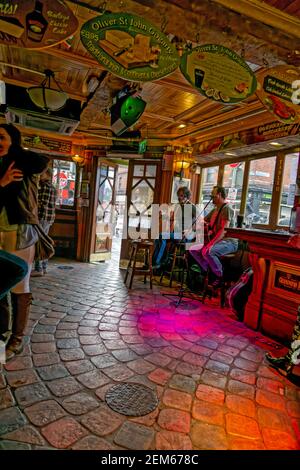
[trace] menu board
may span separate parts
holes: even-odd
[[[113,74],[130,81],[137,81],[144,82],[157,80],[173,72],[179,66],[179,57],[175,47],[163,33],[146,20],[135,15],[124,13],[110,13],[96,17],[86,22],[81,29],[81,41],[89,53],[102,65]]]
[[[11,0],[0,4],[0,43],[2,44],[32,49],[38,49],[50,47],[64,40],[76,32],[78,25],[78,21],[69,7],[60,0]]]
[[[23,133],[22,139],[22,143],[23,147],[28,147],[40,150],[48,151],[62,154],[72,154],[72,141],[58,140],[50,139],[46,137],[38,136],[24,135]]]
[[[280,121],[286,123],[290,123],[299,122],[300,118],[300,101],[298,97],[297,81],[300,89],[300,70],[292,66],[281,65],[259,72],[257,76],[258,80],[257,96],[268,110]]]
[[[196,47],[190,50],[185,51],[181,58],[180,69],[185,77],[201,94],[210,99],[224,104],[240,102],[244,100],[255,92],[257,84],[255,76],[250,68],[244,60],[233,51],[220,45],[209,44]]]

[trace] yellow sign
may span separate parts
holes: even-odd
[[[187,51],[182,55],[180,68],[185,77],[201,94],[210,99],[223,103],[234,103],[242,101],[254,93],[256,89],[256,79],[252,71],[245,61],[233,51],[232,51],[220,45],[207,44]]]
[[[178,67],[179,61],[179,56],[174,46],[165,35],[146,20],[135,15],[124,13],[111,13],[96,17],[84,23],[81,29],[81,41],[91,55],[108,70],[114,74],[129,81],[139,81],[144,82],[157,80],[171,73]]]

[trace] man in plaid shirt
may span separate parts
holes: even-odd
[[[51,226],[54,223],[55,217],[56,190],[52,183],[52,172],[50,168],[47,168],[40,176],[38,195],[38,212],[39,222],[45,233],[48,234]],[[43,276],[47,270],[48,260],[35,260],[35,267],[31,274],[33,276]]]

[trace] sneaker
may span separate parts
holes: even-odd
[[[31,273],[31,277],[41,277],[45,274],[44,273],[43,271],[39,271],[33,270]]]

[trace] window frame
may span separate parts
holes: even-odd
[[[278,225],[280,210],[283,181],[283,177],[285,165],[286,156],[292,153],[298,153],[298,168],[300,164],[300,147],[294,147],[289,149],[279,150],[275,150],[261,154],[254,154],[237,160],[225,159],[218,165],[216,161],[204,164],[201,167],[199,201],[202,193],[204,181],[203,180],[203,169],[211,167],[218,167],[218,173],[217,184],[222,186],[225,166],[231,163],[245,163],[242,187],[242,192],[240,208],[240,214],[244,214],[247,200],[247,196],[249,184],[250,167],[251,161],[272,157],[276,157],[275,164],[274,179],[272,189],[272,194],[270,211],[269,222],[268,224],[252,224],[253,228],[269,230],[277,230],[288,231],[290,227]]]
[[[56,210],[72,210],[72,211],[76,210],[76,199],[78,194],[80,182],[80,168],[76,164],[75,183],[74,194],[74,198],[73,205],[62,204],[60,205],[56,205]],[[54,161],[57,160],[65,161],[67,162],[74,163],[72,159],[72,158],[66,156],[60,155],[54,155],[50,157],[51,163],[51,168],[53,172],[54,165]]]

